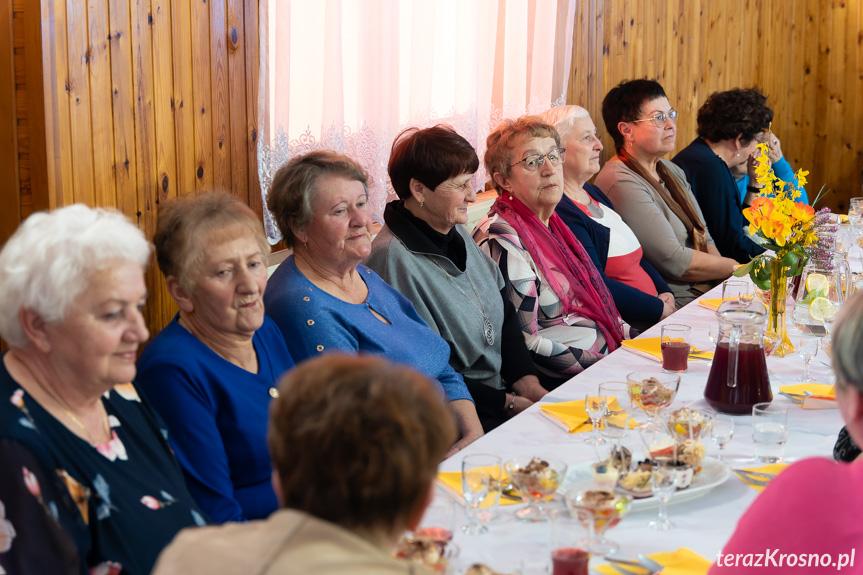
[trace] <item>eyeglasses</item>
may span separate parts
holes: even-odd
[[[675,125],[679,114],[676,110],[672,110],[667,113],[660,113],[648,118],[633,121],[630,123],[635,123],[653,121],[657,128],[664,128],[669,118]]]
[[[536,171],[544,162],[547,158],[551,166],[555,167],[564,161],[565,153],[565,149],[561,148],[555,148],[546,154],[532,154],[509,166],[513,167],[520,164],[528,171]]]

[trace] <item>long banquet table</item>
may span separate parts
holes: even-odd
[[[738,520],[758,494],[733,473],[728,480],[700,498],[669,504],[669,515],[677,527],[667,532],[652,531],[646,525],[657,513],[656,508],[628,513],[616,527],[608,531],[608,538],[620,544],[620,556],[632,558],[639,553],[647,554],[687,547],[713,561],[732,533]],[[469,453],[487,452],[499,455],[504,463],[513,457],[532,456],[559,459],[574,467],[596,461],[595,449],[584,442],[586,433],[570,434],[541,414],[539,404],[535,405],[441,463],[440,471],[460,471],[461,458]],[[550,528],[548,524],[529,524],[518,521],[512,514],[520,506],[501,506],[498,518],[488,523],[489,533],[467,537],[459,529],[465,522],[462,508],[457,507],[454,540],[461,549],[459,564],[481,561],[498,568],[521,566],[523,574],[544,573],[549,553]],[[803,362],[796,353],[783,358],[767,357],[767,363],[775,402],[788,404],[788,439],[785,450],[785,461],[792,462],[808,456],[830,456],[842,423],[838,410],[805,410],[778,394],[780,385],[799,383]],[[546,396],[543,403],[579,400],[603,381],[625,381],[627,373],[637,370],[660,370],[658,363],[620,348]],[[694,302],[644,333],[643,337],[658,337],[663,323],[682,323],[692,326],[692,345],[701,349],[711,349],[706,326],[716,322],[715,312]],[[685,405],[709,409],[702,395],[710,368],[707,361],[690,361],[672,409]],[[725,447],[726,461],[734,468],[758,466],[753,459],[754,444],[751,435],[751,415],[736,416],[733,440]],[[827,354],[820,350],[811,365],[812,376],[819,382],[832,383],[832,375]],[[707,456],[717,457],[717,449],[707,438]],[[623,442],[635,452],[638,440],[631,437]],[[789,334],[793,340],[801,336],[789,320]],[[720,298],[719,286],[701,298]],[[437,498],[451,498],[444,488],[438,488]],[[591,568],[605,561],[596,558],[591,560]],[[607,455],[608,447],[600,446],[601,455]]]

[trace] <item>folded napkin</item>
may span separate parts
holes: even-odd
[[[643,338],[623,340],[620,344],[627,350],[647,358],[652,359],[661,363],[662,359],[661,350],[661,337]],[[711,352],[703,351],[691,346],[690,349],[690,355],[696,357],[706,359],[712,359],[715,355]]]
[[[462,483],[462,473],[460,472],[438,472],[438,481],[440,484],[463,500]],[[504,497],[500,497],[500,505],[512,505],[521,504],[522,500],[515,500]],[[480,504],[480,508],[485,508],[492,507],[494,503],[493,498],[488,497]]]
[[[834,386],[830,385],[814,383],[803,384],[780,386],[780,391],[784,393],[802,395],[806,392],[813,394],[800,401],[794,401],[799,405],[804,409],[835,409],[839,407],[836,402]]]
[[[786,468],[790,464],[784,463],[776,463],[759,467],[741,468],[745,471],[749,471],[759,473],[765,473],[777,475]],[[760,485],[756,485],[748,481],[743,477],[737,474],[737,477],[741,479],[750,486],[759,492],[763,491],[766,486]]]
[[[560,424],[563,428],[567,429],[569,433],[578,433],[592,431],[592,425],[589,417],[585,410],[585,400],[579,400],[566,402],[543,404],[540,405],[541,413],[556,423]],[[612,396],[609,406],[613,411],[621,410],[616,398]],[[629,427],[634,428],[636,423],[630,418]]]
[[[724,298],[726,299],[718,298],[713,299],[701,299],[698,303],[702,306],[712,310],[717,311],[721,304],[727,301],[736,301],[738,298]]]
[[[703,575],[707,573],[711,565],[711,561],[697,553],[687,548],[681,548],[672,552],[665,552],[652,554],[647,557],[664,566],[662,571],[662,575]],[[604,574],[613,575],[619,575],[619,571],[615,570],[610,564],[606,564],[593,567],[597,571]],[[634,572],[639,571],[635,568],[626,567]],[[642,573],[648,573],[645,569]]]

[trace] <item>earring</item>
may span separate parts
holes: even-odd
[[[424,202],[420,202],[419,205],[421,207],[425,206],[424,205]]]
[[[740,156],[739,152],[736,152],[736,157],[739,157]]]

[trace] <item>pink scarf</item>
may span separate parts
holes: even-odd
[[[557,214],[553,212],[547,228],[537,216],[518,199],[505,192],[493,204],[491,212],[498,214],[515,229],[522,244],[529,253],[568,314],[574,313],[593,320],[605,338],[609,351],[616,349],[624,337],[620,317],[611,295],[585,249]]]

